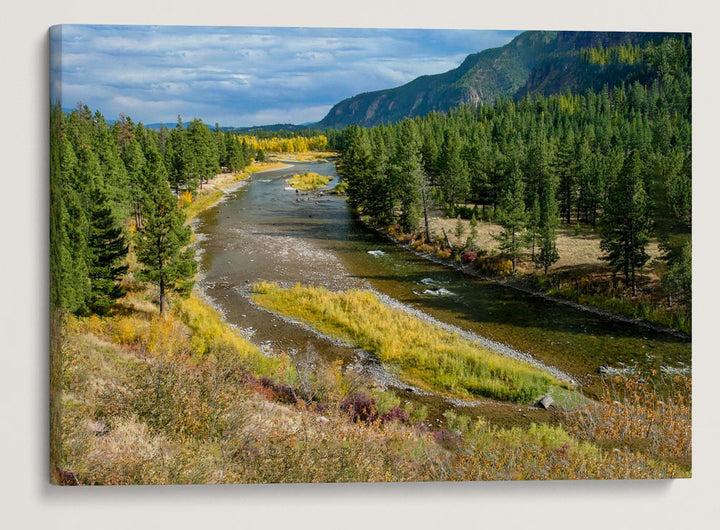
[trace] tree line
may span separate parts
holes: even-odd
[[[492,105],[464,106],[447,113],[431,113],[426,116],[368,129],[352,125],[341,132],[338,172],[347,183],[350,204],[380,224],[398,224],[406,232],[419,230],[432,202],[447,208],[448,215],[494,221],[501,225],[500,248],[515,262],[522,252],[531,248],[534,261],[546,271],[559,257],[555,243],[559,224],[584,225],[600,231],[602,256],[635,292],[638,272],[649,260],[646,248],[652,235],[659,239],[670,268],[665,281],[669,292],[689,295],[691,204],[691,69],[689,40],[674,37],[634,55],[643,57],[652,73],[652,82],[625,84],[595,92],[527,97],[517,102],[503,97]],[[625,60],[627,52],[603,50],[604,60]]]
[[[51,108],[50,124],[51,216],[50,244],[51,304],[54,308],[78,314],[106,313],[117,299],[124,295],[119,281],[127,270],[126,258],[131,244],[140,266],[134,277],[158,285],[161,314],[165,309],[166,294],[170,292],[190,292],[197,266],[190,243],[190,228],[185,225],[185,215],[178,205],[179,192],[193,192],[222,170],[238,171],[249,165],[253,152],[248,143],[233,133],[210,129],[197,118],[184,127],[180,116],[176,127],[151,130],[125,116],[110,126],[99,111],[93,114],[88,107],[80,104],[71,113],[64,113],[59,105]]]

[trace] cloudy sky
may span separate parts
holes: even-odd
[[[80,101],[114,121],[121,112],[143,123],[176,123],[178,113],[187,121],[197,117],[209,124],[219,123],[223,126],[247,126],[280,123],[302,123],[320,121],[335,103],[359,93],[402,85],[420,75],[439,73],[455,68],[470,53],[504,45],[520,32],[514,31],[425,30],[226,27],[64,25],[51,33],[51,96],[55,101],[60,93],[63,108],[72,109]]]

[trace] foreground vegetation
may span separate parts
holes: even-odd
[[[164,319],[160,317],[151,292],[140,290],[126,295],[114,316],[66,317],[62,366],[62,449],[55,480],[68,484],[148,484],[193,483],[555,479],[592,478],[655,478],[685,476],[689,449],[689,402],[682,411],[672,403],[657,405],[651,396],[619,405],[609,400],[599,409],[566,415],[566,426],[541,424],[507,429],[447,412],[442,425],[432,428],[422,421],[423,415],[388,392],[369,387],[336,364],[319,364],[310,372],[281,353],[268,357],[226,325],[214,310],[196,298],[177,299]]]
[[[356,481],[556,479],[579,478],[654,478],[688,476],[690,467],[690,380],[674,378],[677,398],[662,400],[640,380],[620,383],[595,407],[553,416],[554,423],[508,428],[446,412],[440,425],[425,423],[425,412],[332,363],[306,367],[281,352],[263,353],[226,324],[217,312],[190,293],[193,272],[186,219],[221,198],[218,169],[228,169],[227,184],[238,181],[251,160],[251,146],[234,135],[208,129],[197,119],[186,130],[181,123],[172,131],[149,131],[125,118],[110,127],[99,114],[81,106],[67,116],[54,108],[51,135],[51,479],[60,484],[128,484]],[[310,321],[324,320],[328,333],[337,332],[376,352],[416,385],[465,396],[485,396],[527,402],[552,389],[556,382],[542,371],[488,355],[448,334],[385,312],[363,292],[336,297],[307,292],[305,309]],[[150,268],[149,235],[170,236],[158,253],[171,258],[160,267]],[[255,290],[257,296],[281,293],[268,283]]]

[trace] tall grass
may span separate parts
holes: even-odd
[[[692,407],[691,396],[692,380],[688,377],[680,375],[665,376],[659,381],[667,388],[660,394],[655,385],[637,374],[631,377],[615,376],[607,380],[600,399],[593,407],[567,414],[566,423],[568,431],[581,438],[609,448],[622,446],[634,448],[654,457],[677,463],[689,469],[691,465],[692,442]],[[652,379],[657,380],[653,372]]]
[[[300,320],[324,333],[344,341],[354,346],[375,352],[383,362],[395,368],[404,379],[425,389],[467,397],[474,396],[522,402],[528,402],[546,393],[558,382],[549,374],[524,362],[499,355],[457,335],[439,328],[396,309],[387,308],[372,292],[357,290],[335,293],[325,289],[297,285],[288,289],[283,289],[274,284],[262,282],[253,287],[253,297],[255,302],[269,309]]]
[[[675,465],[621,445],[607,450],[587,439],[585,431],[545,425],[504,429],[447,412],[441,429],[410,423],[423,417],[415,411],[400,408],[403,403],[390,393],[360,388],[344,378],[337,364],[315,366],[312,375],[290,370],[289,358],[267,359],[221,320],[220,316],[199,300],[190,298],[161,320],[155,311],[130,311],[110,317],[67,318],[62,360],[61,470],[84,484],[142,484],[316,482],[547,479],[590,478],[656,478],[681,476]],[[280,402],[273,390],[283,382],[304,388],[304,392],[315,397],[314,401]],[[359,402],[367,403],[371,413],[361,421],[352,421]],[[615,426],[624,415],[600,415]],[[625,397],[632,403],[632,386]]]
[[[309,191],[317,189],[326,185],[333,179],[333,177],[322,175],[315,173],[306,173],[302,174],[295,174],[292,178],[288,180],[288,184],[292,187],[302,191]]]

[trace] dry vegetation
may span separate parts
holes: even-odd
[[[549,273],[557,273],[566,271],[572,267],[577,267],[583,270],[593,270],[597,272],[606,272],[610,270],[607,263],[601,260],[600,235],[591,231],[576,234],[574,228],[562,227],[558,231],[557,246],[560,257],[559,261],[550,267]],[[458,223],[457,219],[449,219],[440,212],[436,212],[433,216],[429,218],[430,230],[434,239],[443,238],[443,229],[454,246],[464,246],[470,230],[470,221],[461,219],[460,223],[463,227],[461,239],[456,236],[456,231]],[[477,229],[478,234],[473,245],[479,249],[489,251],[498,251],[498,242],[492,237],[502,232],[502,226],[489,222],[478,222]],[[661,254],[657,242],[653,240],[647,250],[652,260],[659,258]],[[527,273],[539,274],[543,271],[536,270],[533,263],[529,261],[522,262],[522,272]]]
[[[633,437],[646,433],[649,415],[641,410],[643,403],[653,409],[652,399],[614,409],[608,401],[606,408],[568,416],[568,427],[534,424],[526,428],[505,429],[447,412],[443,427],[433,429],[421,422],[422,412],[402,407],[393,394],[360,387],[358,381],[348,379],[337,364],[322,365],[310,373],[295,367],[287,356],[267,357],[220,320],[219,314],[195,298],[177,302],[171,314],[160,320],[146,293],[136,291],[124,300],[124,312],[113,317],[68,318],[65,324],[62,370],[62,460],[55,477],[64,483],[119,484],[316,482],[605,478],[650,478],[685,476],[682,456],[689,452],[689,407],[685,416],[675,416],[675,409],[662,409],[667,418],[684,418],[687,422],[652,420],[652,443],[636,444]],[[595,445],[593,438],[612,439],[614,444]],[[628,435],[633,439],[629,448],[625,442]]]
[[[517,270],[513,273],[511,261],[498,251],[498,243],[493,236],[501,233],[501,226],[488,222],[478,222],[472,248],[466,248],[471,229],[469,220],[448,219],[436,210],[429,219],[431,241],[427,241],[424,233],[405,234],[400,231],[397,224],[382,229],[398,243],[409,245],[416,251],[455,266],[463,262],[463,272],[498,278],[529,289],[617,314],[691,334],[691,306],[686,302],[668,304],[667,294],[660,281],[667,268],[657,241],[651,241],[646,250],[650,256],[648,264],[640,270],[639,291],[635,296],[623,281],[622,274],[613,274],[609,264],[601,259],[600,235],[586,226],[578,232],[573,228],[561,227],[558,232],[557,244],[560,260],[550,267],[547,275],[534,263],[529,249],[518,259]]]

